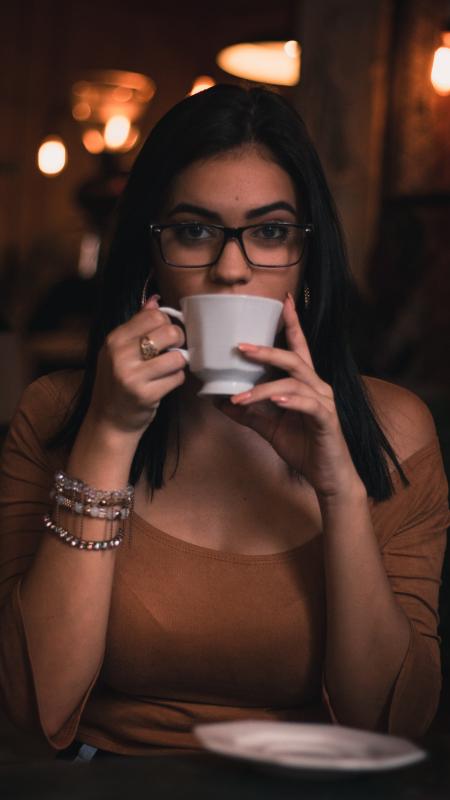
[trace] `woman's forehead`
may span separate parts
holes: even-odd
[[[238,149],[228,151],[194,162],[181,171],[174,179],[164,205],[166,209],[182,201],[196,205],[214,202],[219,204],[232,202],[250,206],[260,206],[278,201],[290,201],[292,205],[296,206],[296,191],[294,182],[287,172],[277,163],[267,149],[246,146]]]

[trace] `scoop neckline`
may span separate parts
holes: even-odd
[[[133,511],[133,517],[138,526],[148,535],[167,547],[180,551],[188,552],[201,557],[224,561],[247,563],[271,563],[285,561],[296,557],[305,546],[322,537],[322,532],[317,533],[316,535],[294,548],[265,554],[256,554],[238,553],[234,551],[223,551],[196,544],[179,538],[155,526]]]
[[[179,538],[155,526],[133,510],[133,519],[145,533],[166,546],[176,550],[197,555],[201,557],[223,561],[247,563],[270,563],[286,561],[297,557],[306,545],[322,539],[322,532],[318,533],[310,539],[295,547],[287,550],[264,554],[247,554],[230,551],[222,551],[196,544]],[[439,441],[436,435],[433,440],[412,454],[399,464],[407,475],[427,454],[428,450],[434,450]],[[391,478],[403,485],[398,471],[391,471]],[[372,509],[375,504],[372,498],[369,498],[369,505]]]

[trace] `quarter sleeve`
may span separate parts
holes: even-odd
[[[20,729],[45,738],[54,747],[65,747],[75,734],[81,706],[56,737],[49,739],[42,727],[33,676],[33,665],[28,652],[26,632],[21,608],[20,593],[22,579],[33,560],[43,533],[43,516],[49,509],[49,496],[55,470],[62,465],[62,451],[48,451],[46,441],[62,419],[67,408],[62,401],[65,393],[58,391],[57,383],[48,376],[33,383],[26,389],[12,422],[4,444],[0,468],[0,703],[10,720]]]
[[[440,642],[438,634],[438,609],[442,567],[446,543],[446,530],[449,523],[448,502],[448,488],[437,438],[433,443],[418,454],[411,470],[406,469],[411,485],[403,490],[403,518],[395,530],[382,545],[382,558],[394,595],[408,618],[411,630],[409,646],[393,688],[388,715],[388,730],[393,733],[415,736],[420,736],[427,730],[435,715],[439,701],[441,685]]]
[[[402,466],[410,484],[405,488],[396,474],[395,478],[396,492],[391,499],[373,506],[372,515],[374,527],[379,543],[383,562],[394,596],[408,619],[410,630],[409,645],[390,693],[380,726],[391,734],[417,738],[425,733],[436,714],[441,690],[441,672],[438,606],[442,567],[446,543],[446,529],[450,522],[448,507],[448,489],[438,439],[411,456]],[[322,701],[333,723],[340,724],[330,701],[324,678],[322,676]]]

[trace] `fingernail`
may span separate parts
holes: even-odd
[[[233,405],[239,404],[239,403],[248,401],[252,396],[252,392],[248,392],[234,396],[231,397],[230,400]]]
[[[291,292],[287,292],[286,295],[286,297],[295,308],[295,302],[293,296]]]
[[[285,396],[274,396],[270,398],[272,402],[277,403],[284,403],[288,402],[288,398]]]
[[[238,344],[238,349],[243,352],[255,352],[259,349],[257,345],[251,344]]]
[[[155,309],[159,307],[160,294],[154,294],[149,298],[145,304],[144,308],[149,309]]]

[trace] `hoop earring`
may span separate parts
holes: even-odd
[[[311,301],[311,293],[308,285],[306,284],[305,284],[303,292],[304,296],[304,305],[305,309],[308,309],[310,305]]]
[[[151,272],[150,272],[144,284],[144,285],[141,297],[141,309],[144,307],[148,299],[147,294],[148,285],[153,277],[153,273]]]

